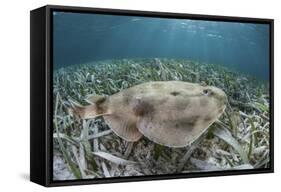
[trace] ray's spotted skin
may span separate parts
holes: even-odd
[[[183,147],[191,144],[206,131],[209,126],[220,117],[226,107],[227,99],[226,94],[220,89],[215,87],[179,81],[158,81],[156,82],[149,82],[137,85],[107,97],[103,96],[92,96],[88,98],[92,105],[70,109],[70,112],[84,119],[89,118],[94,118],[98,116],[103,116],[105,121],[114,132],[120,137],[128,141],[138,141],[143,135],[154,142],[163,145],[170,147]]]

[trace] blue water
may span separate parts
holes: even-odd
[[[53,59],[55,69],[72,65],[107,59],[140,58],[149,58],[153,57],[162,58],[180,58],[198,61],[204,63],[213,63],[223,65],[241,72],[252,75],[259,79],[268,80],[269,74],[269,25],[265,24],[258,24],[227,22],[159,18],[143,17],[121,16],[59,12],[53,12],[54,61]]]

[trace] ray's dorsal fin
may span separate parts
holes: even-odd
[[[88,95],[86,99],[86,101],[92,104],[96,103],[95,104],[103,103],[107,98],[106,96],[100,95]]]
[[[88,96],[86,100],[88,102],[92,104],[85,106],[79,105],[73,102],[72,103],[73,106],[68,109],[68,112],[72,115],[77,118],[84,119],[90,119],[95,118],[101,116],[110,115],[110,113],[107,113],[104,108],[103,105],[107,98],[104,96],[94,95],[90,95],[92,96]]]
[[[95,118],[97,115],[96,110],[96,106],[94,105],[91,105],[87,106],[74,106],[70,108],[68,108],[68,113],[75,117],[76,118],[80,119],[84,119]]]
[[[91,105],[82,107],[78,106],[74,107],[68,109],[69,114],[70,114],[77,118],[82,119],[91,119],[103,116],[107,116],[112,114],[110,113],[97,113],[96,110],[96,106],[94,105]]]

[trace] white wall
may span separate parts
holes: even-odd
[[[29,191],[87,191],[91,190],[98,191],[126,191],[130,192],[147,191],[188,191],[225,191],[229,192],[234,191],[267,191],[278,187],[281,180],[281,169],[280,148],[281,146],[280,131],[281,99],[281,90],[278,83],[281,83],[281,78],[280,55],[280,40],[281,28],[280,23],[281,15],[278,0],[257,0],[253,1],[239,0],[228,1],[224,0],[181,0],[101,0],[85,0],[81,1],[73,0],[51,0],[47,1],[41,0],[32,0],[20,1],[11,0],[7,1],[1,1],[0,20],[0,46],[1,50],[0,59],[0,85],[1,90],[0,95],[0,184],[0,191],[14,190]],[[237,16],[254,17],[275,18],[275,114],[276,119],[275,124],[275,174],[268,174],[237,176],[173,180],[165,181],[141,182],[129,183],[66,187],[47,189],[39,186],[28,181],[29,169],[29,10],[45,5],[46,4],[58,4],[80,6],[101,7],[112,8],[175,12]]]

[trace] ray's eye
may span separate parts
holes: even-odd
[[[212,94],[212,91],[209,89],[204,89],[203,91],[203,95],[204,95],[208,96]]]

